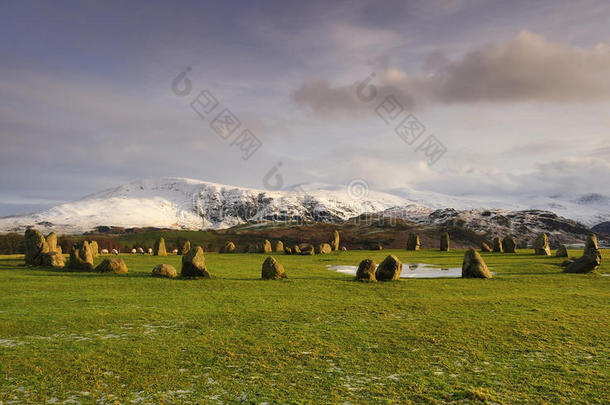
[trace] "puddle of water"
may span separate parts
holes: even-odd
[[[462,272],[461,267],[453,268],[444,268],[424,263],[403,263],[403,269],[400,278],[461,278]],[[341,265],[336,266],[328,265],[328,269],[342,273],[355,276],[357,271],[357,266]]]

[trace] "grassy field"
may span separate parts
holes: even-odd
[[[179,268],[180,257],[123,256],[131,272],[126,276],[58,272],[24,267],[21,256],[0,256],[0,403],[352,403],[549,403],[610,403],[610,278],[600,275],[563,274],[557,265],[561,259],[534,256],[530,250],[515,254],[482,254],[496,276],[490,280],[468,279],[413,279],[371,284],[354,282],[350,276],[325,269],[328,264],[357,264],[363,258],[381,259],[391,252],[405,262],[419,262],[460,267],[463,251],[444,253],[436,251],[394,251],[350,251],[310,257],[276,255],[290,276],[286,281],[259,281],[264,254],[206,254],[206,261],[214,280],[169,280],[149,277],[154,264],[166,262]],[[600,273],[610,273],[607,259]],[[601,254],[610,259],[608,249]]]

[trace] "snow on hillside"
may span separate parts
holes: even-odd
[[[65,233],[81,233],[102,225],[129,227],[144,227],[149,226],[179,229],[222,229],[251,221],[266,220],[291,220],[335,221],[344,220],[367,212],[379,212],[391,207],[406,204],[402,198],[382,193],[370,192],[367,198],[353,199],[346,190],[302,186],[298,192],[284,191],[266,191],[225,185],[182,178],[161,178],[138,181],[93,194],[76,201],[62,204],[47,210],[27,215],[0,218],[0,232],[22,231],[29,226],[35,226],[44,231],[52,230]]]
[[[517,201],[507,201],[481,196],[458,197],[429,192],[420,192],[409,188],[395,189],[384,192],[369,191],[359,198],[351,195],[347,188],[320,184],[302,184],[290,191],[269,191],[244,188],[189,179],[172,177],[137,181],[90,195],[81,199],[32,214],[0,218],[0,232],[21,232],[29,226],[35,226],[45,232],[52,230],[63,233],[80,233],[91,230],[96,226],[153,227],[180,229],[220,229],[254,221],[283,220],[338,222],[366,213],[382,213],[397,216],[424,224],[434,224],[438,222],[434,215],[434,211],[450,208],[461,211],[464,218],[481,215],[483,209],[500,209],[508,211],[533,210],[547,210],[590,226],[610,220],[610,198],[600,194],[589,194],[568,199],[559,196],[547,197],[524,197]]]

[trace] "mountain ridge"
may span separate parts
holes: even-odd
[[[521,233],[529,226],[537,231],[553,232],[556,228],[579,235],[596,223],[610,220],[610,199],[600,194],[592,193],[575,198],[571,201],[558,200],[558,197],[540,197],[528,206],[518,202],[509,202],[503,207],[492,207],[501,203],[488,200],[450,196],[432,192],[420,192],[410,188],[394,189],[393,193],[363,189],[353,191],[346,187],[321,184],[304,184],[289,190],[272,191],[235,186],[178,177],[164,177],[135,181],[88,195],[80,199],[31,214],[0,218],[0,232],[21,232],[28,227],[34,226],[46,231],[76,234],[87,232],[98,226],[145,227],[198,230],[207,229],[224,229],[251,222],[266,221],[326,222],[337,223],[365,214],[378,214],[405,219],[422,225],[442,226],[449,220],[482,232],[509,232],[514,229],[505,221],[513,222]],[[562,211],[577,214],[573,219],[561,215]],[[555,221],[548,230],[544,228],[550,218]],[[581,221],[583,212],[588,215],[588,221]],[[559,209],[550,211],[549,206]],[[576,203],[580,197],[582,204]],[[586,222],[586,226],[577,222]]]

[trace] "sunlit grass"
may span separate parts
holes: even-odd
[[[24,268],[20,256],[0,256],[0,401],[26,403],[77,401],[84,403],[239,403],[409,403],[477,402],[514,403],[608,403],[610,339],[610,286],[608,276],[562,274],[558,258],[534,256],[530,250],[517,254],[482,254],[496,277],[490,280],[468,279],[410,279],[386,283],[357,283],[350,276],[327,270],[327,265],[343,264],[356,265],[365,257],[379,261],[392,252],[405,262],[422,262],[454,267],[461,266],[463,251],[441,252],[428,250],[415,252],[397,251],[341,251],[319,256],[276,256],[286,269],[288,281],[259,281],[264,254],[206,254],[206,261],[214,280],[172,280],[149,277],[154,264],[169,263],[180,269],[180,256],[156,257],[123,254],[130,271],[127,276],[59,272]],[[610,272],[605,262],[600,272]]]

